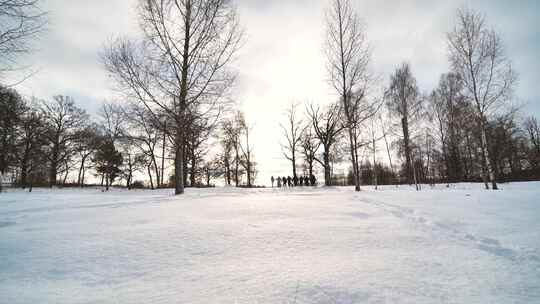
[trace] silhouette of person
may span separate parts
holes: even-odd
[[[288,187],[292,187],[292,179],[289,175],[287,178],[287,181]]]
[[[274,187],[274,182],[275,180],[273,176],[271,176],[271,180],[272,188]]]
[[[303,186],[304,180],[303,176],[300,176],[299,179],[299,186]]]
[[[296,186],[298,185],[298,178],[295,174],[293,177],[293,185]]]
[[[281,188],[282,184],[282,180],[281,177],[278,176],[277,181],[277,187],[280,188]]]

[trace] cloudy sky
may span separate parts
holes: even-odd
[[[234,90],[234,96],[254,127],[256,159],[261,173],[259,182],[266,182],[268,176],[289,174],[281,155],[279,122],[284,119],[283,110],[292,102],[315,102],[324,103],[337,99],[325,81],[326,75],[321,47],[324,36],[324,9],[328,0],[237,0],[241,21],[247,32],[247,41],[235,64],[239,74],[239,80]],[[485,13],[488,21],[502,35],[507,51],[521,77],[516,94],[520,102],[525,103],[524,112],[540,117],[540,65],[538,57],[540,53],[540,1],[532,0],[507,1],[503,0],[447,1],[421,0],[352,0],[367,25],[368,37],[373,48],[373,68],[382,78],[381,86],[386,84],[393,69],[404,60],[410,63],[422,91],[432,91],[440,75],[448,70],[445,33],[450,30],[456,8],[465,5]],[[115,99],[111,83],[99,60],[99,52],[109,38],[119,35],[134,35],[138,31],[135,9],[136,0],[45,0],[44,7],[49,13],[49,29],[38,44],[38,50],[28,59],[38,73],[17,87],[23,94],[46,98],[56,94],[63,94],[75,97],[80,106],[93,113],[105,99]]]

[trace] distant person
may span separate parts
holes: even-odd
[[[274,182],[275,180],[273,176],[271,176],[271,180],[272,188],[274,187]]]
[[[292,179],[289,175],[287,178],[287,181],[288,187],[292,187]]]
[[[315,186],[316,184],[316,179],[314,175],[312,175],[311,174],[310,179],[311,186]]]
[[[295,174],[293,177],[293,185],[296,186],[298,185],[298,178]]]
[[[278,176],[277,181],[277,187],[280,188],[281,188],[282,184],[282,180],[281,177]]]
[[[303,176],[300,176],[299,179],[299,186],[303,186],[304,182],[304,180]]]

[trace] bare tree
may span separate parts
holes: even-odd
[[[445,174],[448,182],[455,182],[459,180],[462,175],[462,170],[459,147],[459,118],[461,106],[464,101],[462,81],[459,76],[453,73],[450,73],[442,75],[437,88],[432,93],[429,100],[429,112],[431,116],[435,121],[439,134],[439,140],[441,144],[443,158],[444,158],[446,170]]]
[[[88,114],[82,109],[77,107],[73,99],[68,96],[57,95],[53,97],[53,101],[43,103],[42,107],[42,111],[47,130],[44,135],[49,147],[49,151],[46,155],[48,159],[49,167],[49,183],[51,187],[57,184],[57,177],[59,173],[68,171],[69,167],[60,171],[60,167],[67,164],[72,158],[76,152],[75,149],[75,142],[79,136],[79,132],[84,129],[89,119]]]
[[[388,127],[383,119],[383,114],[382,116],[380,112],[378,116],[381,129],[382,137],[384,140],[386,150],[390,168],[391,174],[393,176],[395,176],[395,172],[394,167],[392,160],[390,145],[387,137],[388,133],[389,125]]]
[[[158,111],[165,114],[173,124],[167,127],[174,139],[175,157],[175,194],[184,193],[184,131],[187,127],[185,116],[187,112],[205,105],[205,109],[200,113],[205,113],[225,101],[224,97],[234,80],[234,75],[227,67],[239,47],[242,40],[243,32],[239,25],[234,6],[229,0],[140,0],[139,13],[144,39],[139,44],[122,38],[112,42],[103,55],[105,65],[122,89],[144,104],[155,117]]]
[[[19,68],[17,61],[22,54],[29,53],[32,49],[32,42],[36,39],[43,30],[46,23],[46,15],[39,6],[42,1],[38,0],[0,0],[0,72],[10,71]]]
[[[302,133],[301,140],[300,145],[301,143],[301,152],[303,156],[306,165],[308,176],[311,177],[314,173],[314,165],[316,161],[318,151],[321,143],[316,137],[314,133],[312,124],[311,123],[305,127]]]
[[[215,161],[220,164],[223,169],[223,173],[225,180],[225,184],[230,186],[232,182],[233,165],[235,158],[234,154],[235,150],[236,137],[231,133],[232,125],[230,124],[230,120],[225,120],[220,127],[218,136],[221,150],[217,156],[218,160]]]
[[[391,77],[390,86],[386,93],[387,105],[390,115],[397,117],[400,121],[403,139],[403,150],[405,158],[405,172],[409,185],[413,180],[418,190],[416,175],[412,158],[412,153],[411,132],[413,128],[413,124],[418,121],[420,115],[422,110],[422,102],[416,82],[416,80],[412,74],[409,64],[403,63],[395,72]]]
[[[87,160],[95,153],[100,143],[101,137],[100,130],[98,124],[92,123],[87,126],[82,130],[78,134],[77,138],[75,141],[75,150],[78,154],[78,156],[80,163],[78,174],[77,182],[80,187],[84,187],[85,175],[87,168],[88,164]]]
[[[241,147],[242,135],[244,131],[242,126],[244,118],[242,112],[236,112],[233,117],[230,117],[222,122],[222,138],[224,147],[224,151],[230,149],[229,161],[234,181],[237,188],[240,184],[241,176],[245,173],[243,167],[246,166]]]
[[[32,165],[31,167],[32,160],[36,159],[37,154],[42,154],[41,148],[44,144],[43,140],[44,126],[43,119],[40,112],[30,107],[28,107],[20,119],[19,128],[16,145],[17,151],[17,160],[20,171],[20,178],[19,183],[24,188],[29,184],[28,176],[32,174]]]
[[[201,171],[201,167],[203,164],[203,158],[208,151],[206,145],[212,134],[217,124],[217,116],[209,117],[206,115],[199,115],[196,111],[187,115],[191,121],[190,120],[189,127],[185,130],[186,148],[186,162],[190,164],[189,170],[191,187],[195,187],[197,184],[198,176]]]
[[[136,149],[134,149],[131,143],[132,139],[128,137],[124,137],[120,142],[120,152],[124,161],[121,171],[121,176],[126,182],[126,186],[128,190],[131,190],[134,176],[135,172],[141,172],[144,167],[148,168],[148,157]],[[149,175],[151,188],[153,189],[153,183],[151,174]]]
[[[492,29],[487,26],[483,15],[470,9],[459,9],[457,13],[456,27],[447,35],[450,60],[453,69],[463,80],[466,96],[474,105],[476,113],[476,121],[481,133],[481,141],[485,170],[492,185],[492,189],[497,190],[496,177],[490,159],[488,145],[488,140],[486,132],[488,117],[511,99],[514,86],[518,77],[512,68],[510,60],[505,55],[504,48],[500,36]]]
[[[109,138],[113,144],[119,139],[124,136],[127,119],[125,112],[123,108],[119,103],[113,102],[105,102],[100,109],[98,114],[100,119],[100,126],[103,131],[105,136]]]
[[[324,168],[325,184],[327,186],[331,186],[331,156],[333,145],[337,142],[344,127],[340,119],[340,114],[341,108],[339,104],[331,104],[323,110],[312,105],[308,107],[307,112],[313,126],[314,131],[323,148],[323,155],[322,160],[315,158]]]
[[[158,164],[158,145],[161,141],[161,133],[159,127],[160,122],[150,112],[147,108],[138,103],[132,103],[125,111],[125,115],[127,119],[128,130],[125,134],[125,145],[130,147],[124,150],[125,157],[133,164],[142,163],[141,157],[137,157],[137,153],[144,155],[144,162],[147,168],[151,189],[154,189],[154,181],[152,175],[152,171],[155,173],[156,181],[155,185],[160,185],[162,176]],[[135,149],[138,153],[128,150]]]
[[[243,139],[239,141],[239,146],[243,156],[243,162],[241,162],[246,172],[247,178],[247,187],[249,188],[253,186],[255,170],[255,164],[253,161],[253,147],[250,142],[250,134],[252,130],[252,126],[249,125],[245,119],[243,112],[237,112],[236,120],[239,127],[240,133],[243,137]]]
[[[359,163],[359,150],[360,146],[357,141],[360,136],[361,126],[366,120],[375,115],[380,106],[381,102],[377,100],[368,98],[375,79],[369,69],[369,65],[371,58],[371,51],[368,43],[364,26],[349,0],[332,0],[326,15],[326,38],[325,51],[327,59],[327,67],[330,77],[329,81],[332,86],[339,94],[343,107],[344,123],[349,135],[349,149],[356,192],[360,191],[361,177]]]
[[[298,104],[292,103],[290,107],[286,112],[287,122],[285,125],[281,124],[280,125],[286,142],[281,144],[283,154],[287,160],[291,161],[292,166],[293,178],[296,187],[298,181],[296,169],[297,155],[301,144],[303,129],[303,124],[302,120],[298,118],[297,111]]]

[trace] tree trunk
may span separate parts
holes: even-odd
[[[407,178],[407,182],[410,186],[411,185],[411,181],[413,177],[412,175],[416,175],[415,172],[412,172],[411,154],[410,143],[408,125],[408,121],[406,117],[402,117],[402,129],[404,137],[404,145],[406,161],[406,167],[405,169]]]
[[[325,186],[331,186],[331,176],[330,169],[331,171],[330,164],[329,155],[325,147],[325,151],[323,154],[324,171],[325,181]]]
[[[184,174],[184,170],[183,157],[184,159],[183,150],[183,139],[180,134],[181,130],[178,130],[178,134],[176,135],[175,160],[175,195],[184,194],[184,184],[183,180]]]
[[[483,122],[482,121],[481,132],[481,141],[483,154],[486,168],[487,172],[486,172],[492,185],[492,189],[494,190],[498,190],[498,187],[495,178],[495,176],[489,155],[487,139],[485,123]]]
[[[191,160],[190,177],[191,187],[195,187],[196,185],[196,158],[194,150],[194,146],[192,149],[191,158],[190,156]]]
[[[162,147],[161,164],[161,182],[160,186],[163,187],[164,185],[165,176],[164,175],[165,156],[166,144],[166,121],[164,122],[163,139]]]
[[[81,188],[84,188],[85,182],[85,175],[86,169],[87,168],[83,167],[82,175],[81,184]]]
[[[360,191],[359,167],[358,165],[357,148],[355,142],[355,136],[352,127],[348,127],[350,149],[350,153],[353,170],[353,179],[355,187],[355,191]]]
[[[182,59],[182,65],[180,86],[179,107],[179,113],[176,113],[179,120],[177,123],[177,134],[175,162],[175,195],[184,194],[184,158],[182,148],[184,141],[183,125],[179,121],[184,122],[184,116],[187,102],[188,88],[189,53],[190,49],[191,27],[191,2],[188,0],[186,4],[186,13],[184,25],[184,30],[185,32]],[[173,57],[173,54],[168,54],[172,57]]]
[[[246,147],[247,152],[246,155],[247,155],[246,159],[247,165],[247,185],[250,189],[252,187],[251,176],[252,171],[251,164],[249,137],[249,131],[247,127],[246,129],[246,143],[247,149]]]
[[[374,180],[375,190],[379,189],[378,188],[377,168],[376,157],[376,143],[374,135],[373,137],[372,135],[373,153],[373,164],[374,168],[373,172],[374,176]]]
[[[230,186],[231,184],[231,172],[229,160],[227,157],[225,160],[225,169],[226,173],[225,176],[226,180],[226,184]]]
[[[296,161],[295,152],[293,148],[292,155],[292,160],[293,174],[293,178],[294,186],[297,186],[298,182],[297,174],[296,169]]]
[[[151,164],[147,166],[147,172],[149,176],[151,190],[154,190],[154,186],[153,179],[151,172]]]
[[[162,176],[160,175],[160,171],[158,166],[157,163],[156,157],[152,151],[151,157],[153,166],[156,173],[156,187],[160,187],[158,186],[160,185],[162,180]]]
[[[33,188],[33,174],[34,173],[30,172],[29,183],[29,192],[32,192]]]
[[[236,156],[235,159],[235,186],[238,187],[239,185],[239,159],[238,148],[236,148],[235,151]]]
[[[86,157],[87,156],[83,156],[81,160],[81,165],[79,169],[78,176],[78,185],[82,187],[82,182],[83,184],[82,177],[82,173],[84,169]]]
[[[251,162],[248,156],[247,165],[247,187],[250,188],[252,187],[251,178]]]
[[[189,174],[188,165],[189,161],[188,156],[188,149],[186,144],[183,149],[183,178],[184,186],[188,187],[188,178]]]

